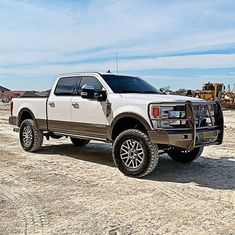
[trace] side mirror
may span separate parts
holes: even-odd
[[[81,89],[81,97],[85,99],[95,100],[100,101],[104,101],[108,98],[107,97],[106,91],[94,89],[96,88],[92,85],[86,84],[84,84]]]
[[[160,88],[160,92],[164,94],[166,94],[166,89],[164,88]]]

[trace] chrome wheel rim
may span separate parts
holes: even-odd
[[[22,135],[23,139],[23,143],[26,148],[31,146],[33,139],[33,133],[30,127],[29,126],[25,126],[23,129]]]
[[[122,161],[127,168],[135,169],[141,166],[139,165],[142,165],[145,157],[145,155],[144,150],[142,146],[138,141],[131,139],[130,140],[126,140],[121,146],[120,151],[120,157]]]

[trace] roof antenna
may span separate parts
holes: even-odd
[[[117,74],[117,76],[119,71],[118,70],[118,53],[116,51],[116,68]]]

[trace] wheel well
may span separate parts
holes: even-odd
[[[115,140],[118,135],[122,132],[129,129],[137,129],[142,131],[146,133],[147,133],[147,131],[145,127],[140,121],[135,118],[131,117],[126,117],[119,119],[115,124],[112,131],[112,140]]]
[[[23,121],[27,119],[29,119],[33,120],[34,119],[32,114],[28,111],[23,111],[20,115],[19,124],[18,122],[19,126],[20,126]]]

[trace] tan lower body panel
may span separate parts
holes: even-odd
[[[61,121],[55,121],[51,120],[49,121],[48,122],[48,130],[52,132],[63,133],[69,134],[72,135],[78,135],[92,137],[102,139],[106,139],[107,135],[107,126],[105,125],[101,125],[86,123],[65,122]]]

